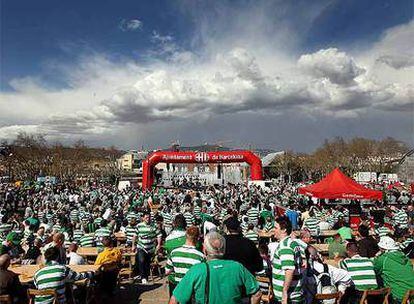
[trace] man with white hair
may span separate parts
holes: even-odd
[[[181,280],[175,289],[169,302],[170,304],[183,303],[187,303],[191,301],[192,296],[194,296],[196,303],[200,303],[219,304],[224,303],[233,304],[240,303],[244,295],[250,296],[250,303],[257,304],[260,302],[261,294],[258,283],[253,275],[241,264],[235,261],[222,259],[225,251],[225,238],[216,232],[210,232],[205,237],[203,250],[208,262],[194,265]]]

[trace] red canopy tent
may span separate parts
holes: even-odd
[[[343,173],[337,168],[336,168],[324,178],[319,182],[305,187],[299,188],[299,194],[307,195],[318,198],[335,199],[375,199],[382,200],[382,191],[373,190],[366,188],[347,176]]]

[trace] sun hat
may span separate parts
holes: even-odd
[[[387,250],[398,250],[399,248],[397,244],[391,237],[387,236],[382,236],[384,237],[381,237],[379,242],[378,245],[381,248]]]

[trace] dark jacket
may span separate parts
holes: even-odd
[[[224,259],[237,261],[247,268],[253,275],[258,272],[263,270],[263,261],[256,246],[255,246],[254,242],[240,235],[226,235],[225,238],[226,242]]]
[[[360,256],[370,258],[375,257],[376,254],[379,250],[379,246],[378,248],[377,242],[373,237],[369,236],[358,241],[357,246],[358,244],[359,252]]]
[[[0,268],[0,295],[4,295],[6,294],[10,295],[14,299],[18,299],[16,298],[23,300],[25,297],[24,290],[19,280],[18,275],[11,271],[7,270],[1,270]]]

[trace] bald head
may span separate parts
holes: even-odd
[[[208,258],[222,258],[225,252],[225,241],[224,237],[220,234],[216,232],[210,232],[205,236],[204,245],[205,253]]]
[[[10,256],[8,254],[4,254],[0,256],[0,269],[5,270],[9,267],[10,263]]]

